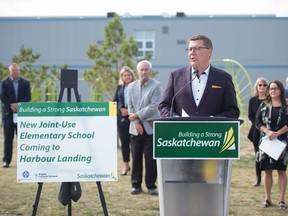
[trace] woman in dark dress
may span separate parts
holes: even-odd
[[[130,139],[129,128],[130,122],[128,118],[127,101],[128,92],[127,91],[128,84],[134,81],[135,79],[134,71],[127,66],[125,66],[121,69],[120,73],[119,84],[117,87],[114,97],[114,101],[117,102],[117,126],[121,143],[122,156],[123,158],[124,163],[124,167],[122,172],[121,175],[127,175],[128,172],[130,172],[130,167],[129,163],[130,159]]]
[[[256,119],[255,123],[257,128],[261,131],[260,138],[264,136],[268,137],[270,140],[277,139],[281,141],[286,144],[286,147],[280,156],[278,160],[275,160],[265,153],[260,150],[260,169],[265,171],[264,182],[265,196],[265,200],[261,206],[265,208],[271,206],[271,191],[273,182],[273,178],[272,171],[277,169],[278,175],[278,185],[280,193],[279,198],[279,202],[278,207],[281,209],[286,209],[287,207],[285,200],[285,195],[287,184],[287,176],[286,172],[288,160],[287,147],[288,123],[288,107],[286,103],[284,86],[281,82],[276,80],[271,82],[268,86],[268,94],[266,99],[260,105],[256,115]]]
[[[257,155],[259,142],[259,137],[260,133],[258,129],[255,126],[255,119],[257,110],[261,102],[266,98],[268,82],[266,78],[261,77],[256,80],[254,87],[254,92],[255,96],[251,97],[249,101],[248,112],[248,117],[251,122],[251,126],[248,134],[248,138],[253,144],[255,155]],[[256,180],[254,184],[254,186],[260,186],[261,181],[261,177],[260,162],[256,160],[255,160]]]

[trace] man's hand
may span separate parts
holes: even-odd
[[[120,109],[121,115],[122,116],[124,117],[128,115],[128,110],[124,108],[122,108]]]
[[[9,105],[11,106],[10,107],[13,112],[13,113],[17,113],[18,109],[18,104],[17,103],[13,103]]]
[[[136,129],[139,135],[143,135],[144,130],[142,125],[139,123],[135,123]]]
[[[131,113],[128,118],[131,122],[138,118],[138,117],[137,113]]]

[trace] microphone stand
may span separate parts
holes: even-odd
[[[193,72],[192,76],[192,78],[194,73],[195,74],[194,78],[193,78],[183,87],[177,92],[176,92],[172,98],[171,103],[170,113],[170,117],[173,117],[174,107],[174,101],[177,95],[183,91],[189,84],[191,84],[198,74],[198,70],[197,70]]]

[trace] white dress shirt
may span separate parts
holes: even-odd
[[[195,78],[192,82],[192,91],[195,102],[197,106],[198,106],[200,102],[206,86],[208,78],[210,66],[209,64],[209,67],[201,74],[199,78],[197,76],[194,72],[196,71],[192,68],[192,80],[195,76]]]

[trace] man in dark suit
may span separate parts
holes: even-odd
[[[162,100],[159,106],[159,109],[162,117],[175,116],[182,116],[182,112],[184,111],[190,116],[218,116],[234,118],[238,118],[240,113],[238,108],[235,90],[231,75],[224,71],[216,68],[209,64],[213,48],[211,40],[207,37],[203,35],[198,35],[191,38],[187,49],[190,66],[173,71],[170,75],[167,86],[163,94]],[[174,96],[174,103],[172,104],[172,99]]]
[[[183,116],[200,116],[204,117],[214,116],[234,118],[238,118],[240,113],[237,103],[235,90],[231,75],[210,65],[210,60],[213,48],[211,40],[207,37],[203,35],[198,35],[191,38],[187,49],[190,66],[176,70],[171,73],[165,90],[158,108],[162,117]],[[216,188],[211,184],[207,184],[210,192],[197,188],[202,186],[204,182],[213,182],[218,184],[224,181],[225,165],[227,161],[221,160],[173,159],[172,160],[161,159],[162,167],[169,167],[169,175],[176,179],[186,182],[185,187],[177,186],[169,192],[174,195],[168,199],[172,203],[177,203],[173,206],[180,210],[182,206],[190,206],[190,210],[194,207],[193,212],[190,212],[190,215],[197,215],[202,214],[197,210],[204,202],[210,212],[214,212],[213,207],[219,205],[218,201],[220,193],[216,192]],[[209,173],[217,173],[211,179],[206,179],[204,172],[209,166]],[[181,196],[181,205],[177,205],[178,201]],[[191,200],[193,200],[193,207],[191,207]],[[195,183],[200,183],[197,187]]]
[[[26,102],[30,101],[31,97],[30,84],[26,79],[20,77],[20,67],[17,63],[12,63],[9,67],[9,77],[5,79],[1,83],[1,91],[2,113],[2,122],[4,137],[4,148],[3,167],[8,168],[10,163],[12,159],[13,145],[13,141],[15,130],[17,134],[17,112],[18,108],[17,102]]]

